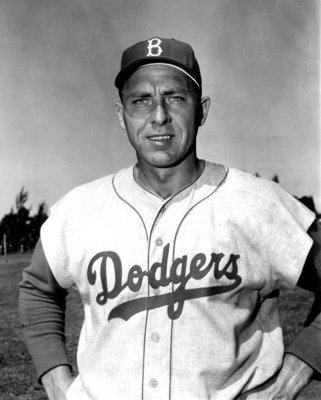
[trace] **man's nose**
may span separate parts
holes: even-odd
[[[168,122],[170,122],[171,119],[166,107],[162,102],[158,102],[155,106],[152,117],[152,122],[153,124],[162,125]]]

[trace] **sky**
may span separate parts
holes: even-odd
[[[28,204],[34,213],[42,200],[50,206],[75,186],[114,172],[135,162],[135,154],[128,143],[126,134],[118,125],[113,106],[119,100],[113,81],[119,69],[122,51],[135,42],[157,36],[170,37],[189,42],[193,47],[201,67],[204,94],[210,96],[212,103],[207,122],[199,131],[198,151],[199,157],[270,178],[277,174],[281,184],[287,191],[296,196],[311,195],[321,211],[320,77],[320,12],[318,0],[126,0],[1,0],[0,8],[0,219],[14,205],[15,197],[23,185],[29,192]]]

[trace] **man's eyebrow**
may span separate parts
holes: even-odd
[[[134,91],[129,93],[128,96],[129,97],[131,98],[134,97],[144,98],[152,96],[151,95],[151,93],[145,90],[136,90]]]
[[[163,94],[166,95],[171,95],[177,93],[185,94],[189,92],[189,90],[185,88],[178,86],[174,87],[171,87],[167,89],[166,88],[163,90]],[[145,89],[139,90],[141,89],[136,89],[138,90],[134,90],[127,95],[130,97],[139,97],[143,98],[148,97],[153,95],[152,91],[150,91]]]
[[[168,89],[165,89],[163,93],[166,95],[174,94],[176,93],[180,93],[184,94],[190,92],[185,88],[181,87],[177,86],[178,87],[172,87]]]

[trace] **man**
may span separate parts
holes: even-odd
[[[298,284],[319,294],[320,290],[320,232],[313,214],[275,184],[223,166],[198,159],[196,149],[197,129],[206,122],[211,99],[203,96],[200,70],[192,48],[187,44],[173,39],[153,38],[130,46],[123,54],[120,71],[115,82],[121,101],[115,108],[121,127],[125,130],[137,156],[136,165],[73,190],[52,208],[51,216],[44,225],[31,265],[26,269],[21,283],[20,308],[26,341],[49,399],[85,400],[122,399],[293,399],[310,380],[313,373],[321,371],[319,301],[315,305],[308,324],[285,355],[278,314],[277,295],[279,289],[293,288]],[[74,379],[65,353],[63,324],[66,290],[75,285],[82,298],[85,316],[78,347],[78,376]]]

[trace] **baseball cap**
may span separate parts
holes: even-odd
[[[192,79],[197,86],[201,89],[202,82],[199,65],[192,48],[189,44],[175,39],[169,39],[165,38],[153,37],[153,38],[139,42],[128,48],[123,52],[121,62],[121,69],[115,80],[115,86],[120,89],[131,74],[140,67],[151,64],[161,64],[170,65],[180,70]]]

